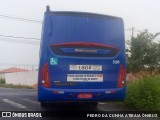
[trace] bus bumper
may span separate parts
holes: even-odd
[[[60,89],[50,88],[46,88],[42,86],[39,86],[38,89],[38,101],[41,102],[61,102],[74,101],[72,102],[81,101],[93,101],[97,102],[102,101],[123,101],[125,99],[125,95],[126,89],[125,87],[112,89]],[[86,94],[84,93],[91,94],[92,94],[92,98],[77,98],[78,94]]]

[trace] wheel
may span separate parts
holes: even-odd
[[[98,104],[98,102],[82,102],[81,104],[85,106],[92,107],[92,108],[96,108]]]
[[[99,102],[93,102],[89,103],[91,107],[97,107],[98,103]]]
[[[46,102],[42,102],[40,103],[41,107],[46,107],[47,105],[47,103]]]

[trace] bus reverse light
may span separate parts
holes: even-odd
[[[50,80],[48,67],[48,63],[47,63],[43,65],[41,72],[41,84],[42,86],[50,88]]]

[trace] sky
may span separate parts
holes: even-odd
[[[46,8],[46,4],[50,6],[51,11],[72,11],[89,12],[115,16],[122,17],[124,21],[125,29],[125,36],[126,40],[130,39],[131,35],[131,30],[130,32],[131,27],[135,27],[135,35],[140,31],[147,29],[152,33],[160,32],[160,0],[0,0],[0,69],[14,65],[24,66],[31,65],[38,65],[39,61],[39,40],[41,37],[41,30],[42,26],[41,22],[43,19],[43,15]],[[12,37],[24,37],[29,39],[17,38]],[[5,36],[13,36],[11,37],[3,37]],[[37,38],[35,39],[31,39],[29,38]],[[21,19],[14,19],[19,18]]]

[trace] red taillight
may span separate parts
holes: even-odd
[[[125,69],[120,63],[120,68],[118,80],[118,84],[117,87],[119,88],[124,86],[125,84]]]
[[[65,47],[74,47],[72,46],[77,47],[96,47],[107,48],[114,49],[118,50],[119,49],[108,45],[94,43],[82,42],[67,42],[69,43],[57,44],[52,44],[48,46],[52,46],[56,47],[54,46]]]
[[[50,79],[49,75],[48,64],[46,64],[48,63],[44,64],[41,70],[41,83],[44,87],[48,87],[49,89],[50,85]]]

